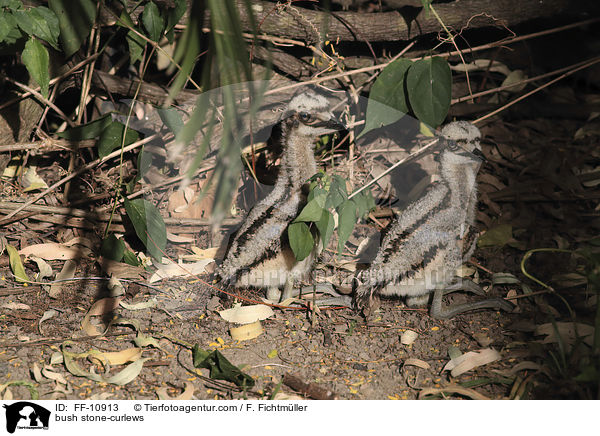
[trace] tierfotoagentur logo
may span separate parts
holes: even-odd
[[[22,401],[9,405],[2,405],[5,409],[6,423],[6,428],[9,433],[14,433],[16,429],[48,429],[51,412],[43,407],[31,402]]]

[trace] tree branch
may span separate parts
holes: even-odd
[[[260,33],[264,33],[314,43],[318,42],[323,32],[323,40],[358,41],[389,41],[408,40],[420,34],[433,33],[442,30],[439,23],[434,16],[421,11],[410,28],[403,16],[398,11],[370,13],[344,11],[331,13],[323,11],[317,11],[286,4],[279,4],[267,1],[252,1],[252,9],[255,15],[255,22],[260,24]],[[471,28],[502,25],[512,26],[532,19],[562,14],[568,12],[573,13],[578,10],[597,9],[598,6],[587,0],[575,3],[565,0],[481,0],[457,0],[452,2],[435,4],[436,10],[446,25],[460,31],[468,23]],[[252,30],[251,22],[243,0],[235,0],[240,14],[242,25],[247,32]],[[114,15],[103,11],[100,20],[104,25],[114,24]],[[180,19],[180,24],[187,24],[187,13]],[[208,24],[209,15],[207,14],[203,31],[208,31]],[[137,8],[132,18],[136,19],[142,8]],[[135,2],[129,1],[127,6],[132,6]]]

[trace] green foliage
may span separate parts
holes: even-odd
[[[59,32],[57,18],[52,11],[45,7],[41,6],[34,8],[24,9],[21,1],[4,1],[0,6],[0,43],[11,45],[20,38],[24,36],[30,37],[35,36],[50,43],[53,47],[57,48],[57,40]]]
[[[102,242],[101,250],[100,252],[102,257],[118,262],[122,260],[125,250],[125,245],[124,241],[118,238],[114,234],[110,233]]]
[[[400,58],[389,64],[380,74],[371,88],[367,110],[365,125],[359,137],[374,129],[396,122],[411,110],[417,119],[431,126],[436,127],[442,123],[449,110],[451,98],[451,74],[449,66],[443,58],[433,57],[413,62],[407,59]]]
[[[104,130],[113,122],[110,114],[107,114],[89,123],[82,125],[57,133],[57,136],[68,140],[79,141],[89,139],[93,139],[99,137]]]
[[[22,61],[31,76],[40,87],[42,95],[47,99],[49,90],[49,55],[47,49],[40,41],[45,41],[55,49],[59,48],[58,43],[60,32],[59,19],[53,11],[44,6],[39,6],[34,8],[24,9],[22,2],[18,0],[0,0],[0,47],[7,48],[15,45],[26,38],[25,46],[22,52]],[[15,46],[14,51],[19,50]]]
[[[159,9],[155,3],[151,1],[144,8],[142,15],[142,22],[145,28],[150,39],[156,42],[158,42],[162,34],[165,24],[163,18],[160,14]]]
[[[17,10],[13,12],[16,21],[19,27],[25,34],[35,36],[46,41],[55,48],[58,49],[59,21],[55,14],[47,8],[41,6],[27,10]]]
[[[49,0],[48,4],[50,8],[58,18],[58,23],[60,30],[60,39],[61,45],[66,56],[70,56],[77,51],[88,36],[95,22],[97,9],[96,2],[89,0],[79,0],[75,1],[69,0]]]
[[[126,146],[138,140],[140,135],[135,131],[118,122],[112,122],[101,133],[97,144],[98,148],[98,153],[101,158],[103,158],[109,154],[114,150],[122,146]]]
[[[132,200],[124,199],[124,204],[127,214],[133,225],[137,235],[153,258],[160,261],[167,243],[166,232],[166,227],[163,219],[158,209],[151,203],[143,199],[136,199]]]
[[[437,126],[441,124],[447,115],[450,106],[451,96],[451,72],[448,63],[444,59],[437,57],[425,59],[417,61],[408,71],[406,78],[406,84],[409,101],[415,116],[420,120],[430,126]]]
[[[169,130],[175,135],[183,128],[184,124],[181,114],[176,108],[157,108],[158,114],[162,121]]]
[[[48,51],[37,39],[31,38],[26,42],[25,47],[22,53],[22,60],[34,80],[40,85],[42,95],[46,98],[48,97],[49,85],[49,72],[48,74],[49,58]]]
[[[409,59],[399,58],[387,66],[379,75],[371,88],[367,110],[365,126],[359,137],[371,130],[394,123],[403,117],[408,111],[407,97],[404,88],[406,74],[413,63]]]
[[[194,345],[192,349],[193,362],[194,368],[204,368],[209,369],[210,373],[209,375],[211,379],[216,379],[225,380],[233,383],[240,387],[246,388],[250,388],[254,386],[255,382],[253,378],[243,372],[237,367],[232,364],[217,350],[210,352],[201,349],[198,345]]]
[[[130,63],[133,64],[142,59],[143,52],[146,42],[140,32],[134,31],[135,25],[133,21],[126,10],[123,10],[120,17],[120,21],[125,27],[130,28],[126,36],[126,40],[128,44],[129,51]]]
[[[311,252],[314,247],[314,240],[309,227],[305,222],[295,222],[290,224],[287,230],[289,242],[297,260],[300,261],[304,260]]]
[[[329,176],[321,172],[311,178],[310,190],[307,203],[293,222],[288,228],[288,238],[296,259],[300,261],[306,258],[314,248],[314,244],[320,240],[323,248],[327,246],[333,234],[335,223],[333,211],[338,215],[338,253],[341,253],[357,222],[370,212],[375,206],[374,200],[369,191],[363,191],[350,200],[346,189],[346,180],[338,175]],[[316,242],[310,229],[314,226],[319,236]]]
[[[125,242],[121,239],[117,238],[114,234],[111,233],[102,241],[101,252],[100,251],[102,257],[118,262],[123,262],[133,266],[139,266],[140,262],[134,253],[126,249]]]

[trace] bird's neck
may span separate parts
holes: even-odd
[[[448,185],[452,198],[452,204],[453,204],[461,208],[467,208],[472,197],[476,192],[476,168],[470,164],[451,164],[442,167],[442,176],[444,180]]]
[[[317,171],[313,148],[315,139],[314,137],[294,134],[290,134],[286,139],[285,149],[282,158],[282,165],[280,175],[286,178],[286,182],[290,184],[292,189],[300,189],[307,181],[310,177],[314,175]]]

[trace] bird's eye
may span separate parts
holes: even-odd
[[[305,112],[300,112],[299,115],[300,119],[304,122],[308,122],[311,120],[311,116],[309,113]]]

